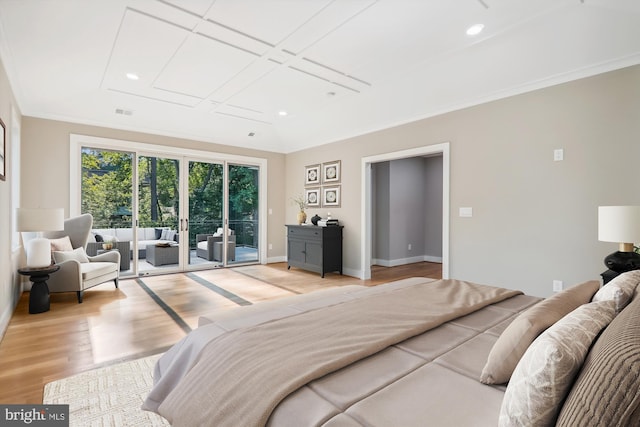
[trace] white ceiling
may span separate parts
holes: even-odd
[[[0,54],[23,115],[125,129],[286,153],[392,126],[456,109],[598,73],[640,63],[640,0],[114,0],[0,0]],[[466,36],[465,29],[479,22],[486,28],[478,37]],[[126,73],[138,73],[138,81],[127,80]]]

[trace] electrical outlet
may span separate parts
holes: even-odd
[[[554,292],[558,292],[563,290],[563,281],[559,280],[553,280],[553,290]]]
[[[269,243],[268,245],[268,249],[271,250],[273,249],[273,247],[272,243]]]

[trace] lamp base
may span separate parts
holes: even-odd
[[[27,266],[31,268],[39,268],[46,267],[52,264],[51,257],[51,248],[50,241],[45,238],[38,237],[31,240],[27,243],[26,253],[27,257]]]
[[[640,269],[640,254],[633,252],[625,252],[617,251],[605,257],[604,262],[607,268],[618,273],[623,273],[629,271]]]

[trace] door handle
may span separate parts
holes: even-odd
[[[189,231],[189,221],[188,219],[189,218],[185,219],[186,225],[185,231]]]
[[[184,231],[183,226],[183,219],[180,219],[180,231]]]

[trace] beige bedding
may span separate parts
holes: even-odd
[[[455,337],[459,344],[470,339],[463,326],[441,324],[463,316],[472,317],[482,313],[478,319],[491,315],[493,326],[512,317],[519,310],[536,301],[529,297],[510,303],[519,292],[451,280],[437,281],[410,279],[403,284],[347,292],[339,303],[294,314],[290,306],[274,307],[271,320],[253,327],[237,329],[226,333],[215,323],[201,327],[163,357],[156,368],[156,385],[145,403],[145,408],[158,412],[175,425],[254,426],[269,423],[276,425],[312,425],[299,417],[315,417],[314,423],[330,425],[359,425],[358,404],[362,413],[376,416],[378,420],[384,421],[385,414],[378,414],[380,407],[377,403],[346,403],[346,408],[336,408],[331,396],[320,396],[327,403],[306,404],[320,393],[309,385],[329,379],[333,372],[344,368],[355,376],[362,375],[361,366],[373,361],[373,367],[387,356],[399,365],[419,374],[406,376],[408,382],[420,381],[421,376],[428,375],[427,382],[441,381],[444,388],[454,382],[461,392],[480,388],[496,395],[501,393],[499,388],[484,386],[462,375],[452,380],[446,364],[434,365],[418,362],[411,352],[391,346],[418,339],[413,337],[432,329],[434,333]],[[415,389],[409,387],[407,404],[426,405],[415,400]],[[473,345],[490,346],[484,336]],[[475,405],[480,412],[483,405],[476,399]],[[291,393],[289,397],[273,412],[277,405]],[[394,388],[407,386],[398,381]],[[437,389],[425,393],[438,393]]]

